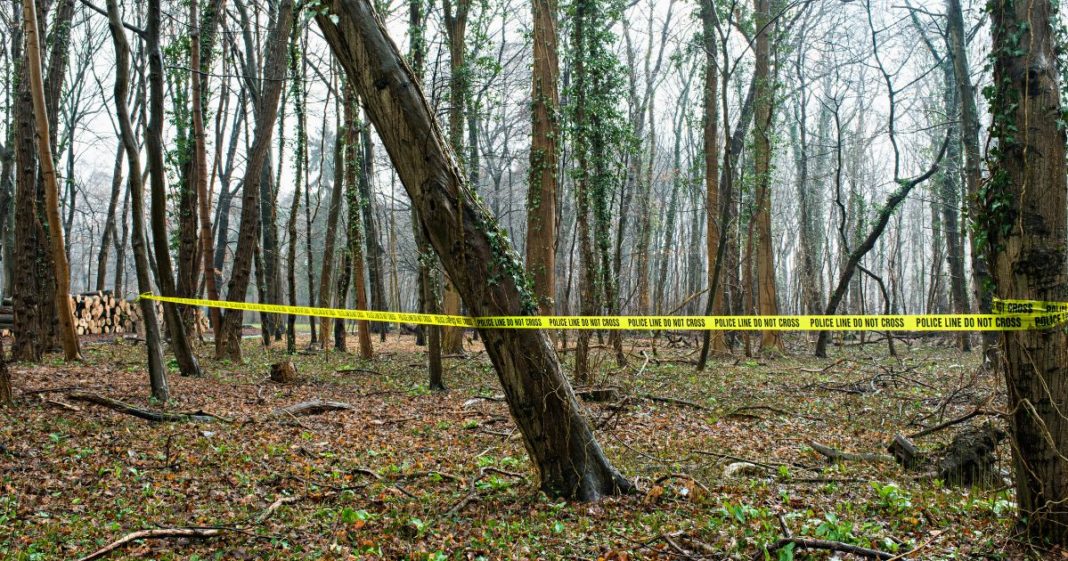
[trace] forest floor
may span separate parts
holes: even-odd
[[[830,359],[812,359],[803,336],[793,336],[786,358],[717,358],[706,372],[695,371],[693,341],[629,340],[629,365],[620,369],[607,349],[597,349],[598,382],[620,387],[624,401],[585,404],[608,456],[643,492],[586,505],[554,501],[541,494],[490,364],[479,343],[467,341],[467,356],[445,358],[447,393],[428,392],[422,351],[409,335],[390,335],[372,362],[336,352],[301,353],[292,357],[302,381],[284,386],[266,380],[270,363],[285,359],[283,342],[266,351],[255,338],[245,339],[245,365],[204,358],[205,378],[170,377],[173,400],[165,405],[150,402],[142,348],[128,342],[86,344],[84,364],[66,365],[54,355],[42,365],[12,365],[17,409],[0,411],[0,558],[23,560],[79,559],[133,531],[177,527],[217,529],[209,539],[154,539],[130,543],[109,554],[109,559],[765,559],[762,548],[785,535],[831,540],[885,551],[910,559],[1068,559],[1068,551],[1031,551],[1013,536],[1013,494],[1004,483],[991,489],[955,488],[881,460],[829,463],[811,446],[815,442],[850,452],[882,454],[896,433],[909,434],[984,407],[999,408],[1000,380],[978,368],[978,353],[961,354],[944,340],[929,338],[897,343],[898,357],[890,357],[884,344],[838,346]],[[95,393],[147,409],[208,412],[233,421],[153,423],[73,398],[73,390]],[[311,416],[268,416],[273,409],[316,398],[350,403],[354,408]],[[923,451],[936,451],[962,427],[991,419],[983,416],[914,440]],[[826,559],[831,553],[796,550],[797,559]],[[792,559],[789,548],[768,555],[767,559]],[[1002,443],[999,463],[1008,468],[1008,448]]]

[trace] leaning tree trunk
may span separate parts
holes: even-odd
[[[1066,181],[1066,135],[1061,123],[1064,113],[1059,94],[1056,44],[1050,20],[1054,15],[1050,0],[1015,2],[1003,0],[990,3],[994,87],[989,98],[992,117],[991,136],[997,141],[990,153],[991,176],[982,201],[982,222],[988,241],[988,253],[998,298],[1064,302],[1068,297],[1068,228],[1068,185]],[[1060,328],[1002,333],[1003,361],[1010,410],[1016,492],[1019,514],[1031,537],[1046,543],[1068,546],[1068,421],[1064,408],[1068,401],[1068,332]]]
[[[24,0],[23,16],[25,28],[26,50],[26,60],[34,109],[37,132],[39,165],[45,191],[45,213],[47,217],[52,260],[54,264],[56,313],[59,321],[59,333],[66,360],[80,360],[79,342],[75,330],[70,298],[70,282],[69,267],[63,240],[62,220],[59,213],[58,183],[53,161],[43,79],[41,71],[40,41],[37,24],[37,12],[34,0]]]
[[[359,94],[420,217],[422,227],[473,316],[537,314],[537,300],[519,280],[525,277],[520,261],[488,211],[470,192],[413,74],[388,36],[368,0],[331,0],[316,20]],[[507,330],[481,329],[488,355],[495,366],[511,410],[540,476],[541,488],[551,496],[590,500],[634,490],[633,485],[619,474],[603,454],[562,371],[548,336],[541,330]],[[492,278],[500,279],[494,284],[485,281]]]
[[[287,64],[288,33],[292,20],[293,0],[281,0],[276,19],[268,34],[263,86],[257,101],[256,123],[252,146],[246,166],[242,194],[243,199],[237,247],[227,293],[228,301],[243,302],[249,285],[252,261],[256,246],[259,221],[259,200],[262,171],[268,155]],[[218,358],[228,358],[236,362],[241,360],[241,328],[243,312],[239,310],[228,310],[224,316],[220,332],[216,336],[216,354]]]

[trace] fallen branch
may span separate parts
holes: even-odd
[[[381,375],[381,373],[377,371],[368,369],[358,368],[344,368],[334,371],[339,374],[362,373],[377,375]]]
[[[895,558],[895,554],[836,541],[791,537],[782,538],[771,544],[765,546],[753,556],[753,561],[762,561],[770,556],[774,558],[773,553],[785,547],[791,543],[798,549],[817,549],[847,553],[867,558],[887,561]]]
[[[894,458],[888,455],[865,453],[851,453],[838,450],[812,441],[809,445],[818,453],[833,462],[844,461],[877,462],[893,462]]]
[[[926,429],[910,434],[909,437],[914,439],[919,438],[967,421],[975,417],[985,415],[997,416],[1000,413],[993,411],[989,411],[982,408],[976,408],[975,410],[963,416],[947,421]]]
[[[87,556],[81,558],[77,561],[90,561],[102,558],[114,551],[132,542],[145,539],[174,539],[178,538],[203,539],[217,536],[232,529],[226,528],[213,528],[182,527],[178,528],[165,528],[135,531],[130,533],[94,552]]]
[[[655,402],[689,407],[701,410],[707,410],[706,407],[697,403],[676,398],[658,396],[647,394],[640,395],[640,398]]]
[[[85,392],[72,392],[65,395],[68,399],[102,406],[118,412],[127,414],[153,422],[210,422],[219,421],[231,424],[232,420],[209,413],[199,411],[188,413],[176,413],[157,411],[139,408],[121,401],[96,394]]]
[[[275,418],[283,416],[289,416],[293,417],[302,416],[316,415],[332,411],[345,410],[355,410],[354,406],[343,402],[339,402],[318,400],[311,400],[276,409],[268,414],[268,418]]]

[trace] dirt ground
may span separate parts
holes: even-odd
[[[477,341],[467,341],[467,356],[445,358],[447,393],[428,392],[423,352],[409,335],[390,335],[385,343],[375,338],[376,359],[367,362],[341,352],[303,352],[292,357],[301,381],[281,386],[266,379],[270,363],[286,359],[283,342],[264,350],[256,338],[245,339],[245,364],[211,360],[208,345],[201,349],[205,378],[170,377],[171,403],[151,403],[142,348],[129,341],[85,343],[85,364],[66,365],[54,354],[41,365],[12,364],[16,409],[0,411],[0,559],[24,560],[79,559],[133,531],[192,526],[215,536],[139,540],[115,549],[108,559],[824,559],[849,555],[787,548],[764,554],[762,548],[787,535],[852,544],[912,559],[1068,559],[1068,552],[1032,550],[1015,537],[1013,495],[1006,481],[982,489],[948,487],[923,469],[906,471],[891,461],[828,461],[811,446],[815,443],[854,453],[882,453],[896,434],[910,434],[981,408],[996,410],[1001,387],[997,375],[978,369],[978,353],[962,354],[939,338],[897,342],[898,357],[889,356],[885,343],[839,345],[826,360],[811,358],[804,336],[791,336],[789,356],[777,358],[718,357],[704,373],[695,371],[696,346],[688,336],[628,340],[628,365],[619,367],[609,349],[596,349],[597,383],[620,388],[618,401],[585,404],[608,456],[623,473],[637,482],[642,493],[591,504],[567,504],[542,496],[488,360]],[[80,390],[153,410],[211,413],[215,422],[150,422],[77,399]],[[308,416],[270,415],[274,409],[313,399],[344,402],[353,408]],[[998,418],[982,415],[914,441],[924,453],[935,454],[960,429]],[[1008,450],[1003,443],[998,464],[1008,470]]]

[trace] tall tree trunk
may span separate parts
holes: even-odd
[[[572,48],[575,52],[574,69],[575,78],[573,110],[576,131],[573,143],[577,165],[577,173],[574,181],[576,198],[576,223],[580,249],[581,269],[579,283],[580,315],[597,315],[599,308],[599,294],[596,288],[596,261],[589,226],[590,203],[589,186],[591,173],[590,162],[589,135],[587,131],[590,126],[588,116],[587,100],[590,78],[586,68],[585,54],[588,40],[587,29],[589,8],[586,2],[577,2],[572,27]],[[575,354],[575,381],[586,384],[589,380],[589,342],[592,333],[588,330],[579,330]]]
[[[526,266],[531,275],[541,315],[554,314],[556,233],[557,219],[556,215],[558,148],[560,133],[558,80],[559,72],[557,26],[558,9],[557,0],[534,0],[531,4],[533,15],[533,52],[530,169],[528,182],[527,209]]]
[[[211,203],[209,199],[206,154],[206,142],[203,121],[203,95],[200,75],[205,71],[201,59],[201,30],[198,18],[197,0],[189,0],[190,22],[190,33],[191,71],[192,125],[192,159],[189,169],[189,180],[197,194],[200,226],[199,238],[205,289],[209,300],[218,300],[219,296],[213,264],[210,209]],[[220,329],[222,311],[218,308],[209,308],[209,320],[212,331],[217,334]],[[195,272],[192,276],[195,284]]]
[[[130,50],[120,16],[117,0],[106,0],[110,31],[116,54],[114,94],[115,111],[119,122],[121,139],[128,161],[128,191],[131,195],[133,232],[131,245],[133,251],[139,292],[150,292],[152,289],[144,222],[144,189],[141,172],[140,153],[126,101],[129,87]],[[164,403],[168,400],[169,392],[163,360],[161,335],[157,319],[155,302],[142,298],[139,302],[145,333],[147,360],[152,396]]]
[[[341,208],[345,165],[344,158],[348,123],[338,126],[335,132],[335,144],[333,158],[333,181],[329,198],[325,240],[322,264],[322,270],[320,276],[319,307],[331,307],[333,266],[336,258],[335,245],[337,226]],[[328,344],[331,323],[329,318],[320,318],[320,349],[325,349]],[[346,104],[350,101],[343,97],[338,97],[338,104]],[[350,88],[344,87],[346,97]],[[340,107],[336,110],[341,113]]]
[[[450,66],[450,78],[449,82],[450,100],[448,119],[450,143],[455,157],[460,158],[463,153],[463,132],[464,114],[468,93],[468,70],[465,59],[465,39],[468,16],[471,0],[454,0],[442,0],[443,17],[448,43]],[[442,352],[449,354],[463,353],[463,327],[442,327]],[[461,315],[461,298],[453,280],[446,274],[444,286],[444,313],[451,315]]]
[[[959,314],[966,314],[970,309],[966,290],[967,282],[964,264],[964,252],[960,227],[960,196],[961,158],[960,128],[958,124],[959,90],[956,86],[951,62],[942,62],[945,86],[944,103],[951,130],[951,138],[946,157],[947,162],[940,186],[940,197],[942,221],[944,226],[947,251],[946,257],[950,275],[949,282],[949,289],[953,312]],[[962,331],[957,338],[962,351],[967,352],[971,350],[970,334]]]
[[[1011,1],[999,0],[988,4],[991,21],[993,77],[989,98],[992,117],[991,135],[997,144],[989,150],[991,177],[983,192],[981,223],[987,237],[988,255],[998,298],[1064,302],[1068,297],[1068,230],[1068,195],[1065,130],[1061,124],[1065,110],[1060,99],[1055,35],[1050,21],[1055,15],[1050,0]],[[1033,540],[1068,546],[1068,482],[1068,420],[1063,409],[1068,400],[1068,332],[1058,326],[1053,329],[1007,332],[1001,334],[1002,356],[1010,412],[1016,495],[1020,518]]]
[[[327,5],[327,13],[316,17],[329,44],[353,81],[414,205],[419,207],[422,227],[474,316],[537,314],[537,299],[516,280],[525,275],[518,258],[493,218],[464,184],[464,178],[411,71],[388,36],[368,0],[334,0]],[[481,334],[529,454],[537,469],[542,490],[551,496],[588,500],[631,491],[635,488],[612,467],[597,442],[562,371],[550,340],[543,331],[482,329]],[[487,284],[487,278],[498,278],[500,282]]]
[[[34,0],[23,0],[23,22],[25,26],[26,61],[35,116],[38,145],[38,157],[45,190],[45,213],[47,217],[55,282],[55,305],[59,323],[59,332],[66,360],[81,360],[79,342],[75,331],[73,313],[71,308],[69,267],[63,239],[62,221],[59,212],[58,184],[52,155],[51,138],[45,98],[45,90],[41,67],[40,41],[37,23],[37,12]],[[65,25],[57,18],[61,25]]]
[[[252,146],[246,165],[242,194],[243,198],[237,248],[227,294],[228,301],[244,302],[250,278],[252,257],[256,247],[259,222],[259,208],[260,185],[263,169],[268,160],[268,155],[286,69],[288,36],[293,14],[293,0],[280,0],[277,14],[267,36],[263,86],[257,100],[256,123]],[[224,316],[220,332],[216,337],[216,354],[218,358],[228,358],[236,362],[241,361],[240,334],[243,314],[240,310],[228,310]]]
[[[55,289],[55,277],[50,253],[47,248],[48,234],[41,216],[42,198],[38,182],[35,142],[36,135],[34,109],[28,67],[22,53],[23,34],[21,1],[12,2],[12,21],[18,22],[13,28],[13,60],[15,65],[18,85],[13,113],[15,124],[14,142],[15,184],[16,188],[15,199],[13,268],[21,273],[12,278],[13,327],[14,339],[11,356],[14,360],[38,362],[44,353],[52,349],[56,340],[55,299],[52,295]],[[43,10],[38,6],[38,19],[43,19]]]
[[[297,296],[296,273],[297,223],[304,172],[304,166],[306,154],[306,119],[303,77],[301,61],[302,57],[300,49],[298,27],[295,25],[291,34],[289,68],[291,79],[291,88],[297,121],[293,199],[287,224],[288,245],[287,250],[287,284],[289,305],[294,306],[298,305]],[[296,314],[288,314],[287,319],[286,338],[287,352],[291,354],[296,352]],[[306,201],[306,205],[311,203]]]
[[[146,148],[150,180],[152,237],[160,290],[166,296],[177,295],[169,248],[170,242],[167,230],[166,172],[164,168],[163,124],[164,112],[163,62],[160,48],[161,16],[160,0],[149,0],[145,37],[146,49],[149,61],[149,119],[146,131]],[[201,376],[202,372],[191,347],[188,335],[176,305],[164,303],[164,314],[173,352],[182,376]]]
[[[778,306],[771,225],[772,196],[771,191],[771,157],[772,111],[774,102],[775,78],[770,71],[770,45],[769,36],[774,33],[775,25],[770,16],[770,0],[754,0],[755,26],[758,31],[754,50],[755,60],[754,77],[757,87],[754,105],[754,161],[756,188],[755,231],[758,239],[756,257],[759,315],[778,316]],[[783,353],[784,347],[781,331],[768,330],[761,333],[761,352]]]
[[[356,93],[347,94],[345,110],[345,121],[350,124],[347,130],[345,188],[348,217],[347,223],[348,259],[351,265],[351,273],[346,273],[352,275],[356,309],[367,310],[364,262],[363,230],[361,220],[361,212],[363,204],[358,185],[359,177],[362,173],[360,162],[362,155],[359,136],[361,127],[358,119],[359,101]],[[373,352],[368,321],[360,319],[357,323],[358,337],[358,346],[361,359],[372,359]],[[352,91],[352,85],[350,81],[347,88]]]
[[[719,67],[717,43],[715,7],[712,0],[702,0],[700,11],[702,26],[702,44],[704,48],[703,131],[705,174],[705,219],[707,226],[706,242],[707,274],[707,283],[710,291],[707,296],[706,315],[724,315],[724,306],[722,284],[718,280],[723,273],[721,244],[726,225],[721,223],[719,214],[726,201],[721,200],[720,194],[718,141],[719,129],[718,91]],[[707,357],[708,348],[718,354],[726,354],[728,350],[723,332],[705,332],[702,357]]]
[[[418,254],[419,280],[418,292],[419,310],[422,313],[440,313],[439,295],[440,291],[433,249],[422,226],[417,207],[412,205],[412,225]],[[409,0],[409,22],[408,33],[410,41],[409,59],[415,81],[421,83],[426,55],[425,28],[425,13],[423,9],[423,0]],[[443,367],[441,357],[441,328],[437,326],[422,326],[418,334],[425,335],[428,365],[428,387],[435,391],[445,391],[446,387],[443,381]]]
[[[981,174],[980,128],[975,89],[971,79],[960,0],[946,0],[947,19],[946,24],[946,37],[960,104],[960,131],[964,149],[964,177],[968,203],[967,207],[969,223],[976,223],[980,210],[979,206]],[[992,299],[990,270],[980,242],[976,237],[976,228],[969,228],[969,241],[971,253],[972,289],[980,313],[991,312]],[[988,364],[996,363],[997,337],[996,332],[983,332],[981,336],[984,357]]]
[[[360,128],[358,189],[363,228],[363,241],[365,248],[365,261],[367,265],[370,301],[370,310],[383,311],[387,309],[384,284],[382,257],[384,250],[380,243],[379,232],[375,208],[375,193],[372,185],[374,176],[373,155],[373,146],[370,131],[370,124],[368,123]],[[373,325],[373,331],[378,331],[384,343],[388,324],[381,322]]]

